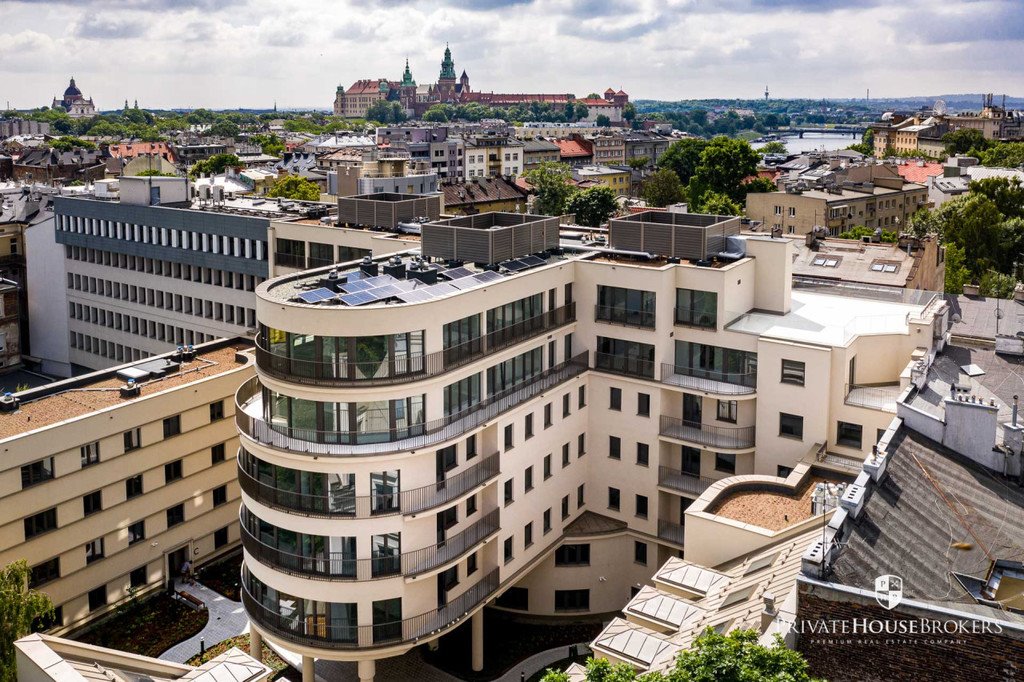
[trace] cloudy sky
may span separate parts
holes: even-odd
[[[766,84],[777,97],[857,97],[870,88],[872,97],[990,92],[1024,95],[1024,2],[1018,0],[47,0],[0,0],[0,103],[23,108],[48,104],[52,96],[62,92],[71,74],[101,109],[118,107],[127,98],[149,107],[270,107],[329,107],[336,87],[361,78],[400,77],[406,56],[419,83],[436,81],[445,42],[450,42],[458,73],[467,69],[473,89],[512,92],[571,92],[581,95],[611,87],[625,89],[634,98],[759,97]]]

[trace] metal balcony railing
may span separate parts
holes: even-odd
[[[709,312],[705,310],[682,307],[674,307],[674,321],[675,325],[711,329],[717,328],[717,312]]]
[[[656,313],[652,311],[644,311],[620,307],[595,305],[595,320],[625,326],[654,329],[656,325]]]
[[[669,363],[663,363],[661,367],[661,381],[665,384],[698,390],[703,392],[727,395],[748,395],[756,393],[757,372],[740,373],[736,372],[724,372],[680,366]]]
[[[595,369],[602,371],[650,379],[654,379],[655,362],[614,354],[596,352],[595,357]]]
[[[687,494],[698,496],[714,483],[715,479],[687,473],[671,467],[659,466],[658,485],[665,487]]]
[[[684,545],[684,527],[680,524],[665,520],[659,520],[658,525],[658,537],[669,542],[679,545]]]
[[[241,536],[243,546],[250,556],[269,567],[287,573],[322,580],[355,581],[375,580],[398,576],[410,577],[428,572],[460,558],[470,550],[497,532],[499,528],[499,510],[495,509],[472,525],[442,542],[421,549],[399,554],[382,554],[368,558],[355,558],[339,552],[326,552],[319,556],[305,556],[270,546],[259,539],[248,528],[248,511],[244,506],[240,513]]]
[[[483,604],[499,587],[499,570],[494,569],[467,590],[443,606],[403,620],[369,625],[332,625],[324,614],[300,614],[299,609],[285,614],[281,608],[272,609],[264,605],[250,593],[248,585],[243,579],[242,600],[248,616],[258,624],[284,640],[308,646],[322,646],[332,648],[370,648],[390,646],[406,642],[413,642],[428,635],[437,635],[463,622],[470,612]]]
[[[845,384],[844,402],[848,405],[878,410],[895,414],[897,410],[897,401],[902,391],[900,384],[880,385],[869,385]]]
[[[584,352],[569,360],[494,395],[461,412],[433,421],[394,428],[384,431],[330,431],[291,427],[285,424],[268,423],[263,416],[262,394],[258,376],[242,384],[236,393],[236,425],[240,433],[254,441],[273,448],[293,453],[332,456],[346,456],[377,455],[417,449],[456,438],[527,400],[585,372],[588,368],[588,353]]]
[[[662,415],[660,419],[660,435],[710,448],[723,449],[743,449],[752,448],[755,443],[755,426],[735,427],[723,427],[687,421],[673,417]]]
[[[327,361],[312,359],[292,358],[272,352],[261,335],[256,337],[256,364],[261,371],[272,377],[300,384],[324,386],[365,386],[388,385],[416,381],[451,370],[496,351],[501,350],[575,321],[575,303],[570,303],[489,333],[469,342],[431,353],[399,357],[388,357],[369,362]]]
[[[496,477],[499,472],[499,456],[496,452],[476,464],[440,482],[391,494],[384,493],[366,496],[330,496],[326,494],[313,494],[281,489],[260,481],[247,470],[240,453],[238,465],[238,478],[242,491],[250,498],[269,507],[308,516],[331,518],[371,518],[402,514],[409,515],[428,511],[442,506]]]

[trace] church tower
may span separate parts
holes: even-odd
[[[448,101],[454,98],[457,78],[455,73],[454,64],[449,46],[446,43],[446,48],[444,53],[444,57],[441,63],[441,69],[437,85],[437,89],[442,102]]]
[[[399,98],[401,106],[412,116],[415,112],[417,85],[412,76],[408,59],[405,60],[405,68],[402,79],[399,86]]]

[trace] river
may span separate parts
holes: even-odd
[[[860,138],[849,135],[806,133],[803,138],[796,136],[782,138],[788,152],[792,154],[815,150],[823,150],[828,151],[847,148],[849,145],[861,142]]]

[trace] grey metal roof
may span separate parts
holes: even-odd
[[[876,576],[890,574],[902,577],[905,597],[938,602],[973,603],[953,576],[953,572],[984,578],[993,559],[1024,560],[1024,527],[1019,523],[1024,509],[1024,489],[917,433],[903,427],[892,442],[893,453],[886,477],[869,499],[862,514],[842,541],[843,547],[833,566],[835,582],[873,591]]]

